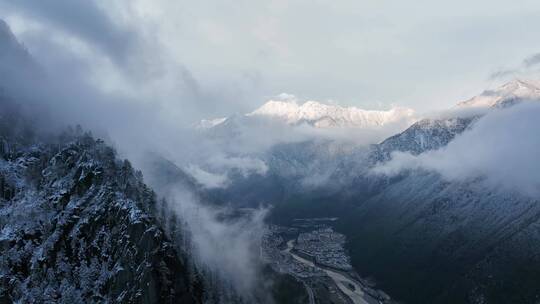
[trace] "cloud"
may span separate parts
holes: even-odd
[[[105,8],[101,7],[94,1],[71,1],[67,0],[49,1],[40,1],[22,0],[17,2],[5,1],[0,1],[0,7],[6,10],[15,11],[31,19],[35,22],[41,22],[60,30],[67,32],[87,42],[87,44],[97,48],[104,54],[108,56],[113,60],[119,63],[125,63],[137,46],[138,34],[132,29],[128,27],[124,27],[114,21],[108,13]]]
[[[489,79],[492,80],[500,79],[515,76],[520,70],[518,69],[500,69],[490,74]]]
[[[108,90],[92,81],[91,65],[96,62],[94,57],[86,57],[63,48],[53,41],[40,42],[40,51],[50,47],[48,52],[40,54],[37,58],[51,56],[56,65],[40,65],[41,60],[34,64],[35,57],[17,42],[7,26],[0,22],[0,43],[0,53],[0,88],[4,89],[0,95],[1,110],[6,110],[7,99],[19,103],[30,110],[32,115],[42,120],[38,128],[50,132],[60,131],[68,124],[80,124],[101,136],[106,136],[118,150],[121,156],[132,160],[135,167],[142,168],[146,180],[152,179],[151,173],[139,165],[149,150],[170,159],[188,162],[203,151],[212,156],[219,152],[216,147],[199,139],[196,134],[167,114],[175,109],[161,100],[146,102],[145,97],[153,96],[154,91],[134,86],[128,81],[127,87],[133,89],[133,94]],[[168,189],[160,189],[156,195],[167,198],[168,211],[177,215],[184,225],[184,232],[191,237],[193,258],[200,270],[209,272],[208,281],[218,277],[221,285],[211,281],[233,297],[239,294],[247,298],[246,303],[254,303],[250,300],[259,289],[259,243],[264,226],[265,210],[257,210],[240,217],[230,217],[229,210],[210,207],[201,201],[188,189],[181,185],[175,185]],[[265,171],[265,164],[253,157],[214,158],[216,166],[227,168],[237,168],[243,173]],[[187,169],[203,185],[210,188],[225,187],[229,181],[226,175],[206,171],[199,166],[193,165]],[[155,96],[157,98],[167,98],[175,95]],[[195,107],[186,102],[185,109]],[[224,298],[220,303],[231,302]],[[27,64],[29,69],[20,69]],[[113,84],[121,85],[121,81]],[[6,111],[0,111],[3,116]]]
[[[213,173],[206,171],[195,165],[191,165],[186,168],[187,173],[189,173],[193,178],[207,189],[220,188],[226,188],[230,184],[230,180],[228,179],[227,175],[223,174],[219,174]]]
[[[255,174],[264,175],[268,171],[268,167],[265,162],[259,159],[247,156],[245,157],[227,157],[222,155],[218,155],[213,157],[208,161],[210,165],[219,169],[230,170],[234,169],[240,171],[241,174],[246,177],[251,174]]]
[[[540,151],[540,137],[537,132],[540,128],[540,102],[532,102],[519,104],[510,108],[494,110],[477,121],[471,129],[458,136],[445,147],[435,151],[430,151],[414,156],[408,153],[398,152],[393,153],[391,160],[374,168],[373,171],[380,174],[395,175],[407,170],[426,170],[438,172],[444,178],[451,181],[463,181],[481,179],[488,185],[492,187],[512,191],[518,191],[524,194],[535,196],[540,195],[540,162],[538,162],[538,151]]]
[[[525,59],[524,58],[523,65],[528,68],[538,65],[539,63],[540,65],[540,53],[535,53],[537,54],[532,55]]]
[[[138,3],[89,1],[75,2],[62,0],[49,3],[45,2],[34,3],[26,0],[15,2],[0,0],[0,18],[5,17],[11,24],[18,37],[41,66],[50,82],[56,82],[52,86],[61,87],[60,91],[66,91],[73,87],[73,96],[66,96],[70,103],[82,96],[77,91],[91,93],[92,97],[97,93],[105,95],[93,99],[98,100],[108,99],[112,103],[121,100],[136,104],[152,104],[152,115],[160,115],[162,119],[186,126],[198,120],[237,105],[236,101],[241,100],[246,88],[254,84],[250,81],[233,84],[223,81],[217,82],[209,78],[203,78],[191,68],[194,64],[185,62],[179,58],[182,53],[174,53],[167,47],[159,34],[160,27],[156,21],[137,9]],[[78,104],[85,102],[92,103],[90,96]],[[243,75],[247,75],[249,71],[243,71]]]
[[[270,298],[256,300],[255,297],[261,297],[256,293],[262,289],[262,277],[259,271],[261,266],[259,258],[260,242],[265,229],[264,220],[268,210],[264,209],[256,209],[241,217],[231,217],[229,210],[210,207],[199,202],[197,198],[189,192],[176,187],[170,189],[167,195],[168,209],[174,212],[181,220],[189,241],[189,245],[198,268],[208,274],[203,278],[207,283],[216,285],[221,289],[216,293],[223,298],[218,299],[218,303],[226,303],[232,300],[226,296],[238,297],[234,295],[240,295],[248,303],[262,302],[267,303],[271,302]],[[218,282],[212,282],[216,277]]]
[[[208,189],[221,188],[227,188],[232,182],[228,176],[230,172],[235,171],[239,172],[242,176],[247,177],[252,174],[265,175],[268,170],[268,167],[262,160],[248,156],[243,157],[226,156],[215,150],[215,154],[211,156],[209,160],[201,160],[200,163],[205,166],[206,170],[195,164],[190,164],[186,166],[186,172],[190,174],[199,183],[204,187]]]
[[[515,67],[507,68],[503,68],[496,71],[492,73],[489,77],[490,80],[502,79],[510,77],[515,77],[518,75],[529,74],[533,72],[537,72],[536,68],[540,65],[540,53],[535,53],[523,59],[520,65]]]

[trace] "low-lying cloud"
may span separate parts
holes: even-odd
[[[261,239],[265,229],[264,220],[268,210],[264,209],[251,210],[245,216],[226,219],[228,210],[215,208],[202,204],[198,200],[196,196],[182,188],[174,187],[166,194],[168,209],[176,214],[180,220],[185,233],[194,258],[198,268],[207,274],[204,279],[206,283],[219,289],[215,291],[220,298],[217,303],[226,303],[239,294],[246,303],[260,302],[261,293],[257,294],[261,289],[263,279],[259,272],[261,267],[259,252]],[[263,303],[271,303],[272,299],[268,299]]]
[[[540,150],[540,138],[539,134],[540,126],[540,102],[528,102],[504,109],[494,110],[477,121],[471,129],[458,136],[445,147],[435,151],[428,151],[417,156],[401,152],[393,152],[391,160],[376,167],[373,171],[380,174],[395,175],[408,170],[429,170],[439,172],[446,180],[461,181],[480,179],[494,187],[535,196],[540,195],[540,163],[537,158]]]
[[[136,85],[141,77],[146,77],[144,73],[130,77],[128,67],[118,64],[112,69],[121,79],[111,83],[115,90],[102,86],[112,75],[103,73],[104,82],[95,82],[92,66],[97,61],[93,56],[87,57],[53,41],[44,42],[38,47],[50,46],[50,51],[34,56],[32,47],[27,50],[15,39],[7,25],[0,23],[0,101],[0,116],[5,115],[4,101],[18,103],[41,120],[38,127],[49,132],[57,132],[71,124],[78,124],[100,136],[106,136],[107,140],[117,148],[121,156],[134,160],[134,166],[139,167],[138,160],[147,157],[149,151],[175,161],[197,155],[204,150],[207,155],[215,155],[215,146],[203,142],[200,146],[195,134],[186,128],[187,123],[182,119],[197,111],[198,99],[180,98],[191,96],[182,91],[175,93],[172,89],[161,95],[154,90],[174,82],[175,78],[160,78],[156,87],[154,80],[148,78],[148,87]],[[218,277],[231,294],[240,294],[249,300],[253,295],[258,277],[258,242],[263,225],[264,209],[230,221],[220,218],[225,211],[208,207],[193,197],[189,189],[173,186],[169,193],[159,190],[158,195],[167,198],[168,208],[167,214],[175,213],[185,226],[185,233],[192,237],[193,257],[198,267],[209,272],[208,278]],[[234,158],[227,164],[228,158],[219,158],[214,162],[221,167],[238,168],[243,172],[264,172],[264,164],[252,159]],[[190,172],[200,180],[215,187],[227,185],[226,177],[206,171],[194,165]],[[67,33],[90,44],[96,44],[95,37],[77,30]],[[110,49],[112,53],[131,55],[130,48],[116,50]],[[53,37],[58,33],[46,27],[38,31]],[[49,64],[42,65],[41,56],[46,56]],[[146,181],[150,176],[148,171],[143,171]],[[39,18],[51,18],[49,12]],[[105,55],[112,60],[115,54]],[[43,20],[43,26],[47,26],[48,21]],[[225,298],[220,303],[229,303]],[[174,115],[177,111],[181,112],[178,116]],[[0,2],[2,8],[5,2]]]
[[[246,156],[226,156],[217,151],[208,159],[199,161],[200,164],[196,164],[190,163],[185,169],[195,180],[205,188],[209,189],[220,188],[227,188],[232,182],[228,175],[234,172],[237,172],[245,178],[246,178],[253,174],[260,175],[264,175],[268,172],[268,167],[265,162],[257,158]]]
[[[252,157],[247,156],[243,157],[227,157],[223,155],[216,155],[209,160],[210,165],[219,169],[228,171],[229,170],[238,170],[245,178],[251,174],[265,175],[268,170],[268,167],[265,162],[259,159]]]
[[[521,63],[517,66],[506,68],[502,68],[492,73],[489,77],[490,80],[503,79],[501,78],[515,77],[519,75],[524,75],[532,73],[537,72],[540,66],[540,53],[535,53],[523,59]]]
[[[200,168],[199,166],[195,165],[191,165],[186,168],[186,172],[190,174],[195,180],[205,188],[209,189],[220,188],[226,188],[230,183],[230,181],[226,174],[220,174],[209,172]]]

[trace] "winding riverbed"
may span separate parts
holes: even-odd
[[[315,267],[325,272],[335,283],[338,287],[345,295],[349,297],[351,301],[355,304],[371,304],[379,302],[363,292],[360,283],[338,272],[325,268],[320,267],[316,265],[312,262],[297,255],[291,252],[294,246],[293,244],[294,240],[287,241],[287,249],[285,249],[285,252],[289,253],[293,258],[300,262],[310,266]],[[354,286],[354,290],[348,287],[347,285]]]

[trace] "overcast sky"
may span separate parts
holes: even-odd
[[[165,108],[173,116],[183,111],[194,119],[228,115],[235,112],[251,111],[272,96],[285,92],[296,95],[303,99],[332,100],[342,105],[353,105],[370,109],[385,109],[394,104],[411,107],[421,112],[444,108],[514,77],[538,78],[540,43],[540,2],[536,0],[510,1],[422,1],[316,1],[205,1],[140,0],[132,1],[52,1],[0,1],[0,18],[6,20],[19,39],[40,62],[49,69],[64,73],[84,73],[101,90],[138,98]]]

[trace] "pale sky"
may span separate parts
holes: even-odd
[[[271,97],[284,92],[306,99],[335,102],[370,109],[386,109],[394,105],[411,107],[421,112],[445,108],[514,77],[538,78],[540,65],[540,35],[540,4],[538,0],[514,1],[357,1],[302,1],[174,1],[170,0],[56,1],[0,1],[0,18],[4,19],[37,60],[49,69],[66,73],[84,73],[101,90],[156,103],[172,114],[182,112],[194,119],[223,116],[252,110]]]

